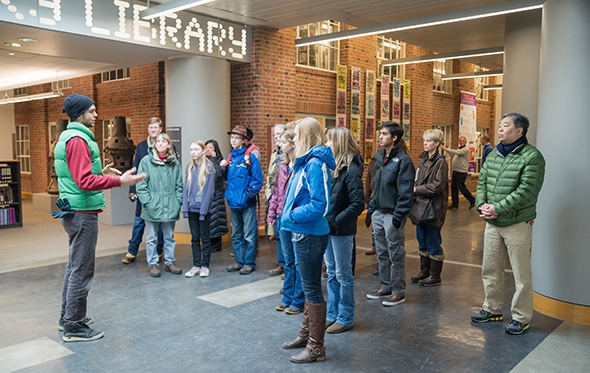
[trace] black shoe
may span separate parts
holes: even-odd
[[[241,270],[243,268],[238,266],[239,265],[233,264],[235,265],[230,265],[232,266],[227,267],[227,271],[230,272],[237,272]]]
[[[479,313],[473,314],[471,317],[471,321],[479,323],[483,323],[491,321],[502,321],[503,319],[503,315],[501,314],[493,314],[489,312],[482,309]]]
[[[385,299],[389,298],[391,295],[392,294],[391,291],[388,291],[381,289],[378,290],[367,294],[366,295],[367,298],[372,300]]]
[[[516,335],[522,334],[523,333],[529,329],[529,324],[524,324],[519,322],[515,320],[512,320],[505,328],[506,333]]]
[[[254,267],[246,266],[246,265],[240,269],[239,272],[240,275],[248,275],[252,273],[255,269]]]
[[[373,275],[379,275],[379,267],[378,267],[373,270]]]
[[[58,319],[58,329],[59,331],[63,331],[64,329],[64,321],[63,317],[60,317],[59,321]],[[82,324],[87,325],[92,324],[93,322],[93,318],[91,317],[86,317],[82,322]]]
[[[451,209],[456,209],[459,207],[455,205],[453,205],[452,204],[448,206],[449,211]]]
[[[64,334],[62,338],[64,342],[79,342],[96,340],[101,338],[104,336],[104,332],[99,331],[92,329],[86,325],[82,324],[78,324],[74,325],[70,324],[66,324],[64,327]]]
[[[475,201],[474,201],[470,203],[469,209],[473,209],[475,206]]]

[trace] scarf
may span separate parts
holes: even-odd
[[[497,151],[504,157],[505,157],[511,152],[521,145],[525,145],[528,144],[528,140],[527,140],[526,136],[521,137],[511,144],[505,144],[501,142],[501,143],[497,145]]]

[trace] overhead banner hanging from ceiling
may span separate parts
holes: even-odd
[[[468,172],[471,173],[475,172],[475,161],[476,139],[477,141],[476,130],[477,117],[476,114],[476,105],[477,99],[475,93],[461,91],[460,107],[459,128],[459,137],[464,136],[467,141],[466,145],[469,149],[469,156],[468,163],[469,161]]]
[[[117,0],[110,1],[96,0],[62,0],[58,1],[20,0],[1,0],[0,5],[0,21],[50,30],[135,44],[185,52],[236,61],[251,62],[251,26],[218,19],[185,11],[176,12],[150,20],[141,19],[140,12],[148,8],[145,2]]]

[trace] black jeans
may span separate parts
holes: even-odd
[[[201,215],[198,213],[189,212],[189,217],[188,217],[191,234],[191,242],[193,258],[193,265],[196,267],[205,267],[209,268],[210,264],[211,245],[210,234],[210,218],[211,214],[206,214],[203,220],[200,220]]]
[[[475,204],[475,198],[467,188],[465,184],[466,176],[467,178],[467,173],[453,171],[452,174],[451,192],[452,200],[452,206],[458,207],[458,196],[459,190],[463,195],[471,204]]]

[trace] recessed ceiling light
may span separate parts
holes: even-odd
[[[12,42],[6,42],[5,41],[4,46],[9,47],[14,47],[16,48],[21,47],[21,44]]]
[[[19,38],[18,40],[24,43],[36,43],[37,41],[37,40],[32,38],[22,37],[23,38]]]

